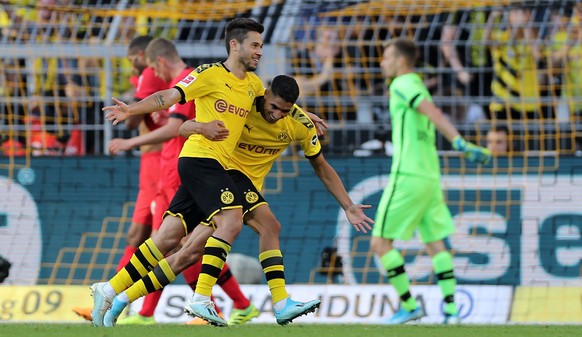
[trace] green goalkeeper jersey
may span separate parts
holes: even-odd
[[[427,116],[417,111],[419,104],[425,99],[432,103],[431,96],[419,75],[415,73],[409,73],[396,77],[389,86],[390,97],[389,105],[392,127],[393,156],[391,172],[431,178],[440,178],[440,168],[438,155],[435,143],[436,134],[434,125]]]

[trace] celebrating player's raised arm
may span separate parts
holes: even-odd
[[[344,210],[349,221],[354,227],[356,231],[366,233],[373,228],[369,226],[375,222],[373,220],[364,214],[363,209],[367,209],[371,208],[371,205],[354,204],[347,192],[340,178],[335,170],[325,159],[322,154],[309,160],[315,172],[324,185],[335,198]]]
[[[182,98],[178,89],[174,88],[163,90],[152,94],[141,101],[130,104],[129,105],[115,98],[112,99],[115,105],[103,107],[102,110],[106,112],[106,119],[112,122],[113,125],[117,125],[118,123],[127,119],[131,116],[144,114],[166,109],[179,102]]]

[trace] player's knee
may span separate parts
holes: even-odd
[[[151,233],[151,228],[144,225],[132,224],[129,231],[128,231],[126,239],[127,245],[134,247],[137,247],[150,237]]]
[[[234,241],[241,231],[242,229],[242,222],[240,223],[234,223],[229,226],[227,226],[224,228],[227,233],[228,233],[226,237],[231,239],[230,243],[232,244],[232,241]]]
[[[241,218],[240,222],[235,216],[230,218],[223,218],[219,221],[215,221],[216,225],[216,231],[220,233],[226,234],[230,237],[235,237],[241,232],[243,224]]]
[[[267,225],[262,225],[258,227],[258,231],[259,235],[265,239],[270,240],[278,239],[281,231],[281,224],[277,221],[273,221],[275,222],[272,222]]]
[[[390,242],[381,238],[376,237],[372,237],[370,241],[370,248],[376,255],[381,256],[383,255],[388,251],[392,249],[391,244]]]
[[[178,258],[180,265],[187,267],[192,265],[198,262],[202,258],[203,254],[203,247],[191,245],[184,245],[177,254],[179,254]]]
[[[180,235],[163,235],[165,234],[160,232],[156,232],[152,235],[152,239],[159,250],[162,254],[166,254],[176,247],[178,247],[180,243],[182,236]]]

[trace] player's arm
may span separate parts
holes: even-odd
[[[139,125],[143,120],[143,115],[136,115],[134,116],[130,116],[126,121],[125,119],[125,124],[128,129],[136,129],[140,126]]]
[[[460,135],[458,131],[454,125],[448,120],[440,108],[439,108],[434,104],[426,99],[423,99],[417,108],[419,112],[426,115],[435,125],[439,132],[445,136],[450,142],[456,137]]]
[[[149,113],[160,110],[164,110],[181,101],[182,97],[181,92],[175,88],[169,88],[171,89],[162,90],[152,94],[140,101],[128,105],[128,104],[113,98],[115,105],[103,107],[102,110],[106,112],[106,119],[110,121],[115,125],[131,116]]]
[[[187,138],[191,135],[196,134],[201,134],[208,139],[214,141],[219,141],[223,140],[227,138],[229,134],[229,130],[225,126],[223,121],[218,120],[214,120],[207,123],[197,122],[194,120],[188,120],[181,125],[179,129],[179,134],[183,137]]]
[[[357,231],[362,231],[365,233],[372,228],[369,226],[375,222],[363,213],[363,209],[371,208],[371,205],[354,204],[354,203],[349,196],[339,176],[333,167],[327,162],[322,154],[317,155],[319,156],[308,158],[315,172],[326,188],[334,197],[345,212],[348,219]]]
[[[144,145],[161,143],[178,136],[180,125],[183,124],[183,120],[179,118],[170,117],[166,124],[150,132],[128,139],[112,139],[109,144],[109,150],[112,155],[122,151],[127,151],[135,147]]]
[[[451,143],[454,149],[462,152],[469,160],[483,164],[486,164],[491,159],[491,154],[489,150],[475,145],[464,140],[456,128],[445,116],[441,109],[426,99],[422,99],[417,108],[419,112],[426,115],[434,124],[438,131],[446,137]]]

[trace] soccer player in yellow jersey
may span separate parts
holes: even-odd
[[[324,158],[314,125],[307,115],[293,104],[299,95],[299,87],[294,79],[285,75],[279,75],[273,79],[270,89],[265,92],[265,96],[257,98],[256,106],[249,116],[232,158],[228,171],[243,196],[244,222],[259,234],[259,256],[271,294],[277,323],[283,325],[288,323],[298,315],[312,311],[319,305],[319,299],[302,304],[291,300],[285,288],[283,257],[280,250],[279,237],[281,225],[260,193],[265,179],[277,157],[294,141],[298,141],[318,177],[344,210],[349,221],[357,230],[366,232],[374,222],[363,213],[363,209],[371,207],[368,205],[354,204],[348,195],[342,182],[334,169]],[[180,133],[186,137],[197,132],[200,123],[188,121],[181,126]],[[184,215],[188,222],[190,218]]]
[[[131,116],[169,108],[176,103],[195,100],[198,119],[202,122],[219,120],[229,127],[229,136],[221,142],[213,142],[200,135],[194,135],[187,140],[181,152],[178,167],[181,182],[204,215],[204,223],[216,228],[213,236],[208,239],[202,260],[202,267],[194,298],[194,315],[214,323],[222,325],[227,324],[217,313],[210,298],[212,289],[224,264],[232,243],[242,228],[242,201],[234,183],[225,169],[256,97],[264,94],[264,85],[254,72],[262,55],[263,40],[261,35],[264,29],[262,24],[247,18],[237,18],[228,23],[225,33],[225,39],[228,56],[227,61],[199,66],[173,88],[155,93],[139,102],[128,105],[114,98],[115,105],[104,107],[107,119],[115,124]],[[93,285],[94,303],[93,319],[95,325],[103,325],[105,312],[111,305],[112,297],[143,276],[163,258],[160,247],[148,239],[149,251],[145,254],[141,251],[136,252],[136,256],[141,255],[143,259],[130,260],[130,271],[125,268],[110,281]],[[136,267],[133,262],[142,264]],[[170,268],[164,270],[171,274]]]
[[[129,115],[140,114],[170,106],[181,100],[196,99],[197,118],[208,126],[228,125],[228,132],[220,142],[210,142],[198,135],[189,138],[180,156],[179,169],[182,186],[172,203],[180,205],[182,195],[196,202],[190,211],[200,215],[198,222],[185,222],[181,216],[166,216],[160,229],[156,235],[141,245],[126,267],[107,282],[96,283],[92,286],[94,301],[93,321],[95,325],[113,326],[122,309],[130,302],[146,293],[156,290],[173,281],[178,273],[199,260],[201,253],[197,247],[205,247],[201,273],[196,291],[188,307],[189,314],[202,318],[215,325],[226,325],[225,321],[217,315],[209,295],[230,249],[230,244],[242,228],[242,200],[232,179],[224,170],[230,158],[256,96],[263,95],[264,89],[258,77],[250,72],[255,69],[262,54],[261,25],[250,19],[235,19],[229,23],[225,32],[229,56],[226,62],[199,67],[174,88],[156,93],[137,103],[129,106],[115,99],[116,105],[103,108],[107,113],[106,118],[115,124],[126,119]],[[286,301],[283,312],[289,312],[296,317],[306,310],[305,303]],[[189,238],[179,254],[175,254],[166,259],[162,257],[179,244],[180,239],[194,229],[194,233]],[[207,138],[212,139],[212,133],[203,133]],[[204,226],[196,226],[200,222]]]
[[[361,211],[370,205],[357,205],[352,202],[336,172],[327,163],[321,154],[321,148],[311,120],[293,104],[297,98],[299,90],[296,81],[287,76],[279,76],[274,80],[270,90],[266,91],[264,97],[258,97],[245,125],[245,129],[236,146],[228,172],[236,187],[244,196],[242,203],[246,222],[260,234],[260,258],[272,296],[277,323],[285,325],[297,317],[315,310],[320,304],[319,299],[303,303],[291,300],[286,290],[282,254],[279,248],[279,238],[280,224],[272,213],[259,191],[274,161],[292,140],[299,140],[318,175],[346,212],[348,219],[358,231],[371,229],[370,225],[373,221]],[[148,274],[124,284],[123,289],[112,301],[111,309],[105,313],[104,326],[113,326],[116,319],[129,302],[163,287],[173,281],[179,273],[199,260],[206,240],[213,235],[213,228],[205,225],[206,218],[187,188],[183,184],[178,190],[166,214],[160,230],[152,236],[152,240],[143,244],[122,273],[117,274],[108,282],[113,285],[125,274],[137,277],[143,273]],[[188,122],[187,135],[195,133],[214,141],[222,141],[230,136],[230,132],[222,121],[211,121],[207,123]],[[158,264],[151,263],[153,270],[148,273],[138,261],[169,253],[186,234],[193,232],[178,252],[160,260]],[[192,308],[197,302],[191,301],[185,305],[185,312],[196,316]],[[211,324],[223,326],[227,323],[215,319],[207,319]],[[212,305],[208,305],[206,310],[214,310]],[[283,118],[290,115],[294,118]]]

